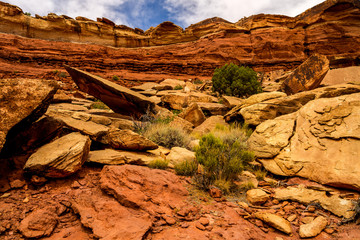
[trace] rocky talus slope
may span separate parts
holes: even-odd
[[[359,128],[360,84],[346,83],[316,88],[325,73],[335,82],[343,82],[341,71],[351,79],[358,78],[354,69],[338,69],[332,75],[324,56],[311,57],[289,75],[284,82],[291,92],[302,91],[288,96],[283,92],[267,92],[256,94],[246,99],[224,96],[220,99],[212,94],[207,83],[167,79],[159,83],[148,83],[128,89],[79,69],[66,67],[82,92],[61,89],[52,81],[33,79],[4,79],[0,81],[1,142],[0,161],[0,239],[10,240],[35,238],[42,239],[113,239],[225,239],[265,239],[288,240],[304,238],[321,239],[359,239],[360,230],[357,224],[360,220],[360,170],[358,162],[360,138]],[[199,144],[199,140],[190,141],[187,149],[180,147],[165,148],[134,131],[147,122],[147,118],[139,118],[139,113],[170,119],[169,125],[181,129],[196,136],[212,131],[222,125],[225,129],[232,120],[240,120],[254,127],[254,131],[245,143],[253,150],[257,161],[251,164],[264,167],[274,175],[257,178],[252,172],[244,171],[237,176],[236,185],[241,186],[251,183],[251,190],[241,188],[232,195],[224,196],[221,190],[213,186],[207,191],[197,189],[191,178],[178,176],[174,172],[173,166],[182,161],[194,161],[196,157],[193,148]],[[168,167],[164,170],[148,168],[152,162],[160,159],[168,161]],[[108,108],[89,94],[93,94],[102,101],[110,103]],[[132,111],[125,107],[135,103],[138,107]],[[182,111],[178,116],[174,116],[173,110]]]
[[[0,32],[5,34],[0,34],[0,78],[24,76],[33,78],[51,76],[53,71],[60,70],[64,62],[110,79],[114,74],[120,77],[117,83],[124,84],[124,80],[159,81],[168,78],[186,79],[191,78],[209,78],[215,68],[229,62],[248,65],[259,71],[266,72],[278,69],[293,69],[311,55],[317,53],[325,55],[329,58],[331,67],[339,67],[359,64],[360,44],[359,0],[328,0],[295,17],[260,14],[241,19],[234,24],[219,18],[208,19],[183,29],[170,22],[165,22],[146,31],[116,25],[104,17],[95,21],[80,17],[73,19],[63,15],[59,16],[52,14],[42,17],[37,15],[33,17],[25,15],[19,7],[0,2]]]

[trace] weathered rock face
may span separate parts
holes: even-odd
[[[64,177],[68,176],[79,170],[88,157],[91,142],[88,136],[81,135],[80,133],[75,132],[64,136],[48,144],[41,147],[33,154],[30,157],[27,161],[23,169],[28,172],[53,178]]]
[[[355,65],[360,53],[359,38],[359,4],[357,0],[329,0],[294,18],[275,15],[256,15],[233,24],[220,19],[209,19],[183,30],[170,23],[165,23],[144,33],[122,26],[114,26],[103,21],[99,22],[90,21],[83,18],[75,20],[53,15],[42,18],[26,17],[18,7],[1,4],[1,32],[47,40],[66,41],[60,42],[25,39],[11,35],[0,34],[1,57],[18,67],[9,69],[9,62],[2,61],[0,68],[7,76],[14,74],[14,69],[21,71],[22,76],[38,76],[60,68],[64,60],[72,66],[80,66],[79,58],[83,69],[100,74],[106,74],[108,78],[117,75],[121,78],[135,80],[158,80],[169,78],[179,78],[210,77],[214,69],[230,61],[251,66],[260,71],[269,71],[279,69],[293,69],[315,52],[329,57],[331,67]],[[94,45],[84,45],[69,42],[82,42],[119,47],[134,47],[159,45],[182,42],[182,44],[173,44],[154,48],[118,49]],[[45,68],[39,68],[37,63],[41,64]],[[32,59],[37,59],[36,63],[31,63]],[[48,71],[44,66],[52,68]],[[48,54],[50,48],[52,53]]]
[[[243,104],[236,107],[230,111],[225,115],[225,119],[229,121],[237,119],[242,120],[246,123],[250,125],[256,126],[265,121],[271,119],[298,111],[300,108],[310,101],[319,98],[329,98],[353,93],[360,92],[360,85],[346,84],[340,84],[327,87],[319,88],[310,91],[302,92],[289,96],[280,97],[274,98],[268,100],[262,101],[252,104]],[[270,96],[274,93],[263,93],[264,95],[267,94]],[[247,102],[245,99],[245,103]]]
[[[315,54],[308,59],[297,68],[286,78],[283,84],[285,92],[288,94],[294,94],[300,92],[314,89],[318,87],[325,76],[329,69],[329,62],[326,56]]]
[[[35,121],[44,114],[51,101],[51,100],[57,89],[57,84],[54,82],[40,80],[18,79],[4,79],[0,81],[0,116],[1,114],[0,123],[0,151],[5,143],[8,132],[12,129],[10,135],[16,136],[21,130]]]
[[[20,224],[19,229],[24,236],[28,238],[37,238],[50,236],[52,232],[58,223],[57,216],[54,212],[49,209],[38,209],[31,213],[24,219],[22,220]]]
[[[215,129],[217,125],[222,125],[226,126],[228,125],[223,118],[223,116],[219,115],[214,115],[216,116],[212,116],[205,120],[202,124],[195,128],[194,127],[193,133],[200,134],[200,135],[205,134]]]
[[[145,114],[148,109],[151,113],[153,111],[155,104],[146,97],[145,96],[126,88],[109,81],[96,76],[74,68],[66,67],[67,70],[72,77],[75,82],[82,91],[86,92],[95,97],[102,100],[106,104],[113,110],[118,113],[132,116],[139,117],[143,114]]]
[[[290,116],[287,124],[282,124],[282,128],[276,126],[285,120],[283,118],[275,119],[270,122],[265,122],[259,125],[254,135],[249,138],[249,145],[261,159],[261,161],[265,168],[276,174],[290,176],[297,175],[325,184],[356,189],[360,189],[360,170],[358,160],[360,139],[359,124],[360,100],[360,92],[333,98],[326,98],[317,99],[308,103],[298,111],[293,124]],[[266,149],[276,146],[274,150],[264,152],[260,147],[261,142]],[[275,137],[278,131],[281,133],[280,138]],[[287,137],[289,139],[287,144],[286,142]]]
[[[352,67],[343,68],[337,69],[333,69],[329,70],[322,82],[321,84],[324,85],[331,85],[344,84],[349,83],[360,84],[360,77],[359,79],[360,71],[360,67],[358,66],[354,66]]]

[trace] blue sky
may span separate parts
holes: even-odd
[[[81,16],[96,20],[97,17],[105,17],[113,21],[117,24],[123,24],[133,28],[136,27],[146,30],[151,26],[155,27],[162,22],[167,21],[171,21],[184,28],[190,25],[211,17],[221,17],[231,22],[235,22],[244,17],[260,13],[282,14],[290,16],[295,16],[312,7],[322,2],[322,0],[303,0],[301,1],[287,0],[192,0],[2,0],[18,6],[25,12],[30,12],[33,16],[37,14],[44,16],[51,12],[55,13],[59,15],[64,14],[72,17]]]

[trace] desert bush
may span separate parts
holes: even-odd
[[[27,12],[25,12],[24,15],[31,16],[31,13]]]
[[[246,182],[240,185],[240,189],[243,191],[246,191],[256,188],[253,182],[249,181]]]
[[[194,176],[197,171],[198,167],[198,163],[196,161],[186,160],[184,161],[182,161],[176,164],[175,164],[174,168],[177,175],[186,176]]]
[[[118,81],[119,79],[120,78],[116,75],[115,74],[112,78],[114,81]]]
[[[200,140],[199,146],[196,149],[196,158],[199,164],[203,165],[203,178],[207,183],[203,188],[207,189],[210,184],[218,183],[219,187],[227,185],[222,189],[228,191],[228,190],[236,178],[254,158],[253,153],[247,150],[244,139],[237,137],[231,131],[230,134],[218,135],[218,137],[211,133],[204,135]]]
[[[96,99],[94,103],[91,104],[90,108],[93,109],[109,109],[109,108],[106,104],[101,101],[97,99]]]
[[[240,66],[240,67],[232,63],[226,64],[223,67],[215,69],[214,74],[212,78],[213,91],[217,92],[221,95],[225,94],[226,95],[234,96],[239,97],[247,97],[254,94],[261,92],[261,84],[257,80],[257,73],[248,67]]]
[[[191,140],[190,136],[183,130],[181,129],[172,127],[165,123],[152,123],[147,126],[143,134],[145,137],[149,139],[155,143],[159,145],[170,149],[173,147],[182,147],[187,148]]]
[[[168,165],[169,161],[168,161],[164,159],[157,159],[152,161],[147,165],[151,168],[156,169],[166,169]]]
[[[68,76],[65,72],[61,72],[57,74],[59,75],[58,76],[61,78],[67,77]]]

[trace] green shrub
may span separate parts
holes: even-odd
[[[240,66],[240,67],[232,63],[223,66],[223,67],[215,69],[214,74],[212,78],[213,91],[223,95],[223,94],[232,96],[241,97],[247,97],[254,94],[261,92],[261,84],[257,80],[257,73],[248,67]]]
[[[57,75],[61,78],[63,78],[68,76],[65,72],[61,72]]]
[[[174,90],[182,90],[183,88],[183,86],[179,85],[178,85],[174,87]]]
[[[151,168],[156,169],[166,169],[168,165],[169,161],[168,161],[164,159],[157,159],[152,161],[147,165]]]
[[[119,79],[120,78],[116,75],[115,74],[112,78],[114,81],[118,81]]]
[[[203,81],[199,80],[200,79],[195,79],[193,83],[199,85],[199,84],[203,84]]]
[[[203,187],[207,189],[209,185],[208,184],[213,184],[216,182],[220,182],[228,184],[228,180],[231,184],[248,164],[248,163],[254,159],[253,153],[247,150],[246,145],[243,139],[230,132],[230,134],[224,134],[217,137],[212,133],[204,135],[200,140],[199,146],[196,149],[196,158],[199,164],[203,165],[203,173],[204,179],[209,183]],[[223,183],[218,185],[224,185]]]
[[[155,143],[159,145],[170,149],[173,147],[182,147],[187,148],[191,140],[190,136],[183,130],[181,129],[172,127],[167,124],[161,123],[153,123],[146,127],[144,132],[143,135]]]
[[[240,189],[244,191],[246,191],[256,188],[253,182],[249,181],[246,182],[240,185]]]
[[[198,167],[198,165],[196,161],[195,161],[186,160],[179,163],[175,164],[174,168],[177,175],[186,176],[194,176],[197,171]]]
[[[25,12],[24,15],[31,16],[31,13],[27,12]]]

